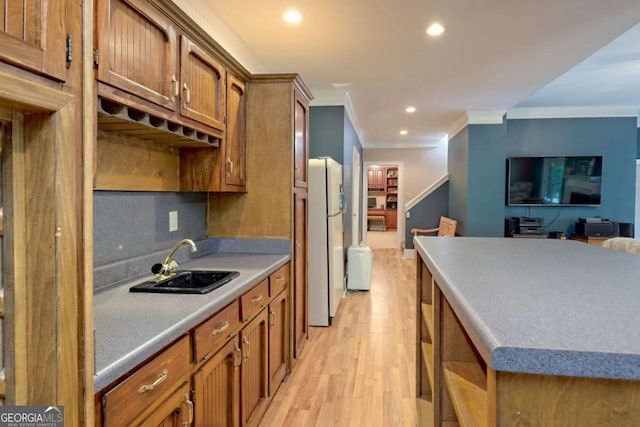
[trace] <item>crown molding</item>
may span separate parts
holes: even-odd
[[[438,148],[440,144],[432,142],[404,142],[402,143],[369,143],[363,146],[363,148],[368,150],[371,149],[409,149],[432,148]]]
[[[452,125],[447,134],[450,140],[462,130],[469,125],[476,124],[502,124],[505,116],[506,110],[488,110],[486,111],[475,110],[464,112]]]
[[[515,108],[507,111],[507,119],[535,119],[558,118],[587,118],[610,117],[638,117],[639,112],[637,108],[625,106],[602,106],[598,107],[542,107],[520,108]]]

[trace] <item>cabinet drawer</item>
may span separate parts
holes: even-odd
[[[265,279],[264,281],[257,285],[241,297],[241,301],[242,321],[245,322],[251,318],[260,311],[260,309],[266,306],[268,302],[268,279]]]
[[[195,357],[196,361],[200,361],[211,355],[226,342],[228,338],[236,334],[240,323],[240,305],[237,299],[195,329],[194,335],[195,347]]]
[[[286,288],[289,280],[289,264],[286,264],[278,270],[272,274],[269,278],[269,297],[272,298],[276,296],[280,291]]]
[[[116,387],[105,394],[103,403],[104,417],[104,425],[118,427],[125,425],[152,403],[161,401],[160,398],[175,389],[176,383],[184,380],[190,364],[190,344],[189,337],[185,336],[160,354],[151,360],[123,381]]]

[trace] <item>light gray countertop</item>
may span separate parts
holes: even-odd
[[[640,380],[640,255],[617,251],[570,240],[455,237],[455,238],[419,237],[413,240],[416,248],[483,358],[492,369],[499,371],[587,377]]]
[[[290,255],[256,254],[234,254],[215,254],[185,262],[180,265],[180,269],[195,269],[228,270],[239,271],[240,275],[228,284],[207,294],[185,294],[129,293],[129,287],[147,279],[141,279],[113,287],[97,292],[94,297],[95,359],[95,392],[99,391],[218,311],[253,286],[266,278],[290,259]]]

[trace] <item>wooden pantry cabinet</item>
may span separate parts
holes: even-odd
[[[312,95],[297,74],[275,74],[271,75],[254,75],[248,85],[246,99],[247,105],[246,149],[247,163],[246,194],[208,194],[208,207],[207,234],[212,237],[290,239],[293,259],[290,272],[289,303],[291,307],[290,317],[293,321],[293,329],[290,333],[289,364],[299,356],[307,336],[307,244],[306,240],[307,220],[308,118],[308,105]]]
[[[67,45],[66,0],[50,0],[45,2],[41,1],[12,1],[0,3],[0,17],[3,23],[0,27],[0,60],[30,71],[47,76],[59,81],[64,81],[67,62]],[[75,41],[80,45],[80,39]]]

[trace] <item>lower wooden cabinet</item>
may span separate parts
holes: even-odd
[[[285,376],[287,367],[287,348],[288,336],[287,331],[289,304],[286,290],[283,290],[272,300],[268,307],[269,323],[269,395],[273,396],[282,382]]]
[[[247,324],[240,334],[242,354],[241,373],[241,406],[242,426],[256,426],[266,410],[268,402],[268,325],[267,310],[263,309],[254,319]]]
[[[239,403],[240,389],[240,375],[241,353],[238,336],[230,341],[201,367],[193,376],[194,401],[196,402],[194,425],[202,427],[240,427],[240,407]]]
[[[96,425],[112,426],[133,425],[155,426],[254,427],[259,423],[266,410],[273,395],[286,375],[291,349],[289,342],[291,326],[289,299],[289,263],[249,290],[190,331],[176,342],[148,361],[132,373],[96,396]]]
[[[186,382],[168,398],[153,412],[147,418],[140,421],[137,425],[148,427],[182,427],[192,425],[194,406],[190,398],[190,390],[189,383]]]

